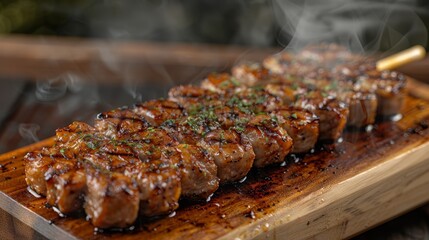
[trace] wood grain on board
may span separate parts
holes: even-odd
[[[403,117],[399,122],[379,122],[371,132],[348,130],[343,134],[342,142],[318,145],[314,153],[290,156],[284,165],[252,170],[244,182],[221,187],[208,202],[192,203],[183,201],[174,216],[155,219],[141,219],[131,230],[123,232],[114,231],[94,232],[94,228],[81,216],[60,217],[52,209],[45,207],[45,198],[37,198],[28,192],[25,182],[23,157],[25,153],[53,143],[51,138],[0,156],[0,207],[12,215],[49,238],[58,239],[72,238],[93,239],[117,238],[128,239],[170,239],[174,238],[183,239],[260,239],[270,238],[275,239],[295,239],[316,237],[343,238],[351,236],[423,204],[429,200],[429,102],[409,96],[402,111]]]

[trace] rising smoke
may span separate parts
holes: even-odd
[[[298,0],[282,1],[274,1],[273,8],[276,18],[281,27],[280,43],[289,50],[298,50],[308,44],[316,44],[322,42],[332,42],[341,44],[356,52],[363,53],[373,53],[377,51],[383,51],[388,54],[419,44],[425,46],[427,42],[427,28],[417,13],[421,15],[427,14],[427,10],[418,8],[418,2],[414,0],[391,0],[387,1],[351,0],[328,0],[322,1],[312,0],[302,1]]]

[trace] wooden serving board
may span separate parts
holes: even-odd
[[[45,198],[37,198],[30,194],[25,183],[23,156],[26,152],[46,146],[50,146],[53,142],[51,138],[0,156],[0,207],[12,215],[50,239],[102,239],[111,238],[134,239],[299,239],[311,238],[332,239],[349,237],[429,201],[429,102],[408,95],[402,112],[403,118],[397,122],[380,122],[370,132],[347,130],[343,135],[342,142],[319,145],[314,152],[300,156],[289,156],[286,162],[280,166],[252,170],[244,182],[221,187],[209,201],[197,203],[182,202],[174,216],[141,221],[128,231],[97,232],[83,216],[60,217],[52,209],[45,207]]]

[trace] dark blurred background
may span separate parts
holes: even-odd
[[[40,35],[75,36],[90,38],[101,38],[165,42],[204,43],[226,44],[267,47],[287,46],[291,43],[291,39],[296,38],[295,44],[326,40],[334,40],[358,50],[389,50],[393,48],[405,48],[412,44],[421,44],[428,47],[427,31],[429,24],[429,2],[424,0],[380,1],[355,1],[345,0],[309,1],[238,0],[226,1],[192,0],[171,1],[145,0],[106,0],[102,1],[92,0],[0,0],[0,33],[5,34],[14,33]]]

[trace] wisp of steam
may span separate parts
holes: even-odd
[[[273,3],[273,9],[278,23],[281,27],[281,35],[278,40],[288,50],[296,51],[309,44],[315,44],[323,42],[338,43],[355,52],[368,54],[381,51],[387,55],[412,46],[418,44],[425,46],[427,42],[427,29],[417,13],[422,14],[428,14],[424,10],[417,8],[417,0],[377,0],[373,1],[367,0],[326,0],[322,1],[312,0],[303,1],[299,0],[282,1],[278,0]]]
[[[21,136],[26,140],[30,142],[36,142],[40,141],[39,136],[38,138],[37,133],[40,129],[40,127],[38,124],[30,123],[21,123],[23,124],[19,124],[18,131],[20,135]]]

